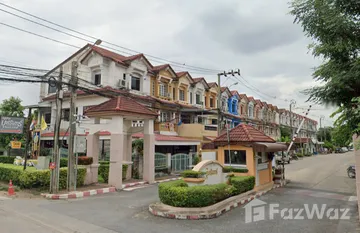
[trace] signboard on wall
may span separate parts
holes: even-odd
[[[23,133],[24,123],[24,118],[14,117],[2,117],[4,116],[0,117],[0,133],[17,134],[21,134]]]
[[[21,149],[21,142],[19,141],[11,141],[11,148],[14,149]]]
[[[84,136],[80,136],[76,135],[75,138],[75,142],[74,153],[85,153],[86,151],[86,137]]]

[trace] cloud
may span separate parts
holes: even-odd
[[[61,1],[34,0],[34,1],[7,0],[6,3],[57,23],[107,41],[145,53],[194,66],[223,70],[240,68],[243,76],[247,81],[231,88],[282,107],[288,107],[288,102],[284,101],[294,98],[304,106],[307,97],[298,92],[314,84],[311,77],[313,67],[319,64],[308,52],[307,45],[309,41],[304,35],[299,25],[294,25],[292,16],[288,15],[288,6],[284,0],[265,1],[261,0],[199,0],[195,1],[191,0],[141,0],[125,1],[109,0],[101,2],[95,0]],[[0,63],[7,62],[40,68],[51,69],[76,51],[76,49],[14,30],[0,25],[0,46],[1,50]],[[87,42],[64,35],[6,14],[0,14],[0,21],[81,47]],[[28,104],[36,103],[39,99],[38,88],[34,85],[0,85],[0,101],[12,95],[19,95]],[[210,73],[189,70],[193,77],[205,76],[208,81],[216,81],[216,72]],[[229,85],[239,80],[230,79],[225,83]],[[159,64],[157,59],[149,58],[152,63]],[[173,67],[177,70],[186,70],[186,67]],[[112,47],[120,52],[126,50],[116,47]]]

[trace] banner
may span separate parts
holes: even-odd
[[[18,134],[22,134],[23,132],[24,122],[24,118],[14,117],[5,117],[1,116],[0,119],[0,133]]]

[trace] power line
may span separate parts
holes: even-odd
[[[11,9],[22,13],[29,16],[56,26],[70,31],[89,38],[95,40],[99,39],[95,37],[75,30],[61,25],[45,19],[40,17],[21,10],[6,4],[0,2],[0,6],[1,5]],[[219,70],[204,68],[195,66],[187,65],[184,63],[173,61],[159,57],[144,53],[145,56],[150,57],[154,59],[161,60],[162,62],[166,62],[170,63],[175,66],[176,65],[179,67],[184,68],[188,67],[186,68],[196,69],[200,71],[213,72],[221,72],[221,70]],[[107,41],[103,41],[104,43],[135,53],[141,53],[137,51],[123,46],[121,46]],[[3,10],[1,10],[5,12],[24,19],[37,24],[44,26],[45,25],[39,23],[15,14]],[[78,37],[74,35],[52,28],[48,26],[45,26],[46,27],[71,36],[76,37],[79,39],[86,40],[86,39]]]
[[[58,41],[60,40],[53,39],[49,37],[45,36],[32,32],[26,30],[13,26],[10,25],[2,22],[0,22],[0,24],[11,28],[16,30],[24,32],[30,34],[46,39],[65,45],[79,49],[80,49],[80,47],[66,43],[67,42]]]

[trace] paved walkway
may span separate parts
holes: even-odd
[[[293,162],[286,166],[287,177],[293,181],[287,186],[273,191],[259,198],[262,202],[279,204],[279,209],[288,208],[303,208],[305,204],[326,204],[328,208],[349,208],[349,220],[310,219],[298,220],[283,220],[280,214],[276,214],[274,220],[269,220],[268,215],[264,221],[245,223],[245,208],[237,208],[215,219],[210,220],[190,221],[165,219],[153,216],[148,212],[148,204],[158,200],[156,184],[139,189],[136,189],[82,199],[62,201],[34,200],[0,200],[0,223],[1,229],[7,229],[3,232],[25,232],[29,233],[56,232],[100,232],[125,232],[129,233],[146,232],[198,233],[203,232],[211,233],[224,232],[286,232],[299,233],[307,232],[312,233],[321,232],[359,232],[360,228],[358,222],[356,201],[352,201],[350,197],[355,195],[355,180],[346,177],[346,166],[354,162],[354,156],[348,152],[347,154],[322,155]],[[15,217],[22,224],[16,224]]]

